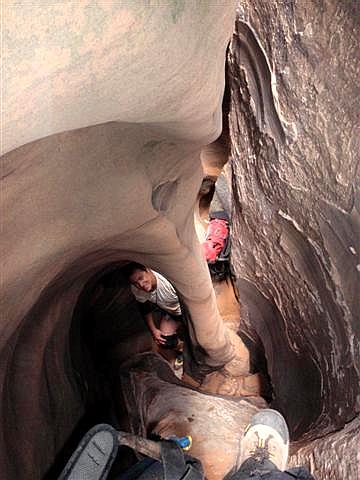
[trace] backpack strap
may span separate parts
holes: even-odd
[[[190,456],[184,454],[181,448],[173,441],[161,441],[161,454],[164,471],[164,480],[204,480],[204,475],[202,466],[200,461]]]

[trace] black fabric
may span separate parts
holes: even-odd
[[[125,473],[116,476],[114,480],[139,480],[143,477],[140,476],[145,472],[153,471],[154,472],[158,471],[158,472],[162,473],[162,469],[161,464],[157,461],[153,459],[147,457],[134,465]]]
[[[265,460],[261,462],[249,457],[236,472],[227,475],[224,480],[291,480],[295,479],[302,480],[315,480],[306,468],[302,467],[299,467],[287,470],[283,472],[278,469],[271,461]]]
[[[161,450],[162,462],[152,462],[147,460],[140,462],[126,473],[115,480],[204,480],[204,475],[202,466],[200,461],[190,456],[184,454],[182,450],[175,442],[169,441],[161,441]]]
[[[177,348],[179,338],[177,334],[172,334],[174,335],[162,335],[162,338],[166,340],[166,343],[161,345],[162,348],[166,349],[170,349],[172,350]]]
[[[203,480],[204,478],[203,469],[200,461],[190,456],[184,456],[182,449],[174,442],[170,441],[161,441],[161,448],[162,462],[164,466],[164,480]]]
[[[153,308],[153,304],[149,301],[143,302],[144,303],[137,301],[137,303],[139,307],[140,311],[143,314],[141,315],[145,315],[151,312],[152,312]]]
[[[152,304],[153,306],[153,310],[154,312],[158,312],[162,315],[160,316],[168,316],[174,320],[175,321],[179,322],[183,322],[183,318],[182,315],[176,315],[168,312],[160,307],[156,304]]]
[[[161,462],[156,461],[153,463],[145,469],[143,471],[141,475],[139,476],[127,478],[124,480],[164,480],[164,474],[163,467],[161,463]],[[119,479],[123,480],[123,478]]]
[[[157,312],[161,314],[163,316],[168,316],[174,320],[178,322],[182,322],[184,320],[183,319],[182,315],[177,315],[170,313],[163,309],[158,306],[158,305],[147,300],[148,301],[142,302],[137,301],[138,306],[140,311],[142,315],[145,315],[151,312]]]
[[[210,220],[215,219],[219,219],[226,220],[228,223],[229,221],[229,217],[227,213],[223,210],[219,211],[215,211],[209,212],[209,216]]]

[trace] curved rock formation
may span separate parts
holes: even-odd
[[[234,23],[234,1],[172,2],[154,9],[145,2],[76,2],[39,5],[20,2],[4,6],[4,46],[5,72],[2,181],[2,317],[0,323],[1,470],[3,478],[42,478],[83,414],[88,386],[79,390],[77,364],[86,362],[82,339],[76,329],[84,288],[105,272],[129,260],[138,260],[162,272],[174,283],[187,310],[191,345],[187,368],[200,377],[214,369],[225,368],[213,375],[229,393],[239,393],[237,375],[247,373],[238,357],[243,346],[235,332],[223,324],[205,262],[200,255],[192,218],[202,177],[200,150],[220,136],[225,52]],[[357,1],[310,0],[306,2],[246,0],[239,3],[235,34],[229,52],[231,175],[233,206],[233,266],[240,295],[242,321],[240,334],[252,350],[252,367],[270,374],[274,394],[273,405],[283,411],[300,448],[292,461],[306,461],[320,479],[356,474],[360,370],[358,299],[359,251],[358,145],[356,88],[359,68],[356,28],[359,16]],[[130,423],[134,431],[167,431],[186,387],[160,371],[156,377],[142,364],[142,382],[135,365],[117,380],[146,394],[134,400],[135,409],[148,411],[141,424]],[[229,414],[230,422],[223,425],[230,454],[221,465],[212,465],[207,454],[218,446],[218,437],[208,443],[208,452],[201,451],[203,439],[198,439],[195,452],[215,475],[222,475],[235,459],[234,429],[240,431],[255,407],[245,400],[228,400],[211,397],[187,387],[185,397],[197,404],[209,403],[209,410],[185,425],[204,434],[204,422]],[[150,393],[167,398],[168,412],[152,400]],[[139,337],[138,351],[148,348]]]
[[[125,260],[137,260],[161,272],[174,283],[190,313],[189,333],[203,363],[217,369],[237,356],[232,340],[219,315],[207,267],[198,250],[193,219],[193,211],[202,177],[200,149],[218,137],[221,131],[221,105],[224,86],[225,51],[234,22],[234,9],[231,0],[209,5],[175,2],[155,9],[146,3],[82,3],[34,5],[25,3],[7,4],[4,10],[6,79],[3,143],[2,186],[3,220],[2,251],[7,253],[2,269],[1,374],[1,406],[4,422],[1,428],[1,449],[8,453],[1,456],[3,476],[19,478],[40,478],[50,464],[82,412],[82,403],[74,384],[75,372],[71,370],[68,348],[68,334],[74,307],[85,282],[100,270]]]
[[[358,108],[356,100],[359,59],[355,31],[359,13],[358,2],[281,2],[246,2],[240,2],[236,28],[229,55],[229,79],[231,92],[230,133],[232,143],[231,176],[233,199],[233,265],[237,278],[242,314],[242,332],[250,341],[254,352],[264,352],[274,392],[273,405],[285,414],[294,437],[313,438],[340,429],[360,414],[359,231],[359,154]],[[336,449],[330,438],[321,454],[315,453],[311,468],[322,478],[341,478],[347,464],[356,460],[355,442],[359,435],[359,428],[349,428],[349,435],[338,435],[348,446],[346,454],[337,467],[326,469]],[[319,452],[320,441],[314,447],[314,452]]]

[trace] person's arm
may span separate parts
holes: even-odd
[[[153,309],[151,302],[147,301],[145,302],[138,302],[139,307],[144,317],[146,323],[154,340],[158,345],[161,345],[166,343],[166,341],[162,336],[161,330],[156,327],[158,326],[155,325],[152,313],[152,307]]]
[[[161,330],[156,327],[153,317],[152,312],[148,312],[144,317],[148,327],[152,335],[154,340],[157,344],[161,346],[161,345],[166,343],[166,341],[162,336]]]

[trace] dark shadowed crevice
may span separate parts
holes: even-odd
[[[121,267],[124,262],[103,265],[85,284],[79,296],[73,312],[69,334],[69,366],[73,388],[81,398],[83,414],[73,427],[73,430],[46,476],[46,480],[57,478],[83,435],[94,425],[101,423],[108,423],[121,430],[129,430],[123,406],[122,393],[118,387],[117,371],[123,361],[138,352],[150,349],[151,343],[140,314],[130,293],[128,284],[121,274]],[[110,477],[127,469],[136,460],[132,451],[122,446],[117,460],[112,468]]]
[[[273,398],[271,402],[271,406],[281,411],[286,418],[289,426],[294,435],[303,433],[308,431],[310,425],[315,422],[321,413],[320,391],[321,385],[321,378],[318,366],[313,361],[310,352],[305,350],[303,354],[299,355],[289,348],[284,321],[275,305],[267,299],[250,283],[240,278],[236,283],[240,293],[240,298],[242,310],[242,321],[240,334],[248,338],[247,343],[252,353],[256,369],[263,370],[264,364],[268,366],[270,378],[276,379],[276,384],[272,383],[273,391]]]

